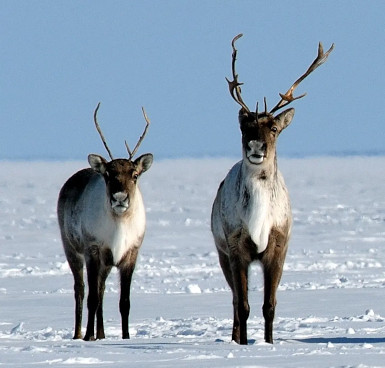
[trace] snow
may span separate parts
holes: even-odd
[[[249,346],[239,346],[231,342],[232,312],[231,294],[220,269],[210,230],[211,205],[219,184],[236,160],[232,159],[187,159],[156,161],[140,182],[147,213],[147,229],[134,277],[132,288],[130,327],[131,340],[122,340],[118,307],[119,289],[117,273],[113,272],[107,281],[104,307],[106,339],[94,342],[72,341],[74,318],[73,280],[62,249],[56,217],[56,199],[61,186],[72,173],[87,165],[81,162],[0,162],[0,366],[11,367],[46,366],[153,367],[385,367],[385,246],[385,157],[324,158],[280,159],[279,163],[291,195],[294,219],[293,233],[278,294],[278,303],[274,328],[275,345],[266,344],[263,339],[262,296],[263,285],[259,266],[252,266],[249,286],[251,311],[248,327]]]

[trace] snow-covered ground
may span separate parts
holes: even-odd
[[[220,269],[209,226],[211,204],[219,184],[235,160],[225,159],[190,159],[155,161],[153,167],[140,179],[147,212],[147,231],[134,276],[130,322],[131,341],[120,338],[120,318],[118,308],[118,278],[115,272],[108,278],[105,299],[105,318],[106,340],[93,342],[73,341],[74,309],[73,280],[62,250],[56,218],[56,201],[61,185],[74,172],[84,166],[86,162],[0,162],[0,366],[13,367],[77,366],[81,365],[130,367],[385,367],[385,157],[379,157],[281,159],[279,163],[291,195],[294,218],[294,227],[279,293],[274,332],[275,345],[263,343],[262,294],[262,279],[258,265],[251,269],[250,294],[251,314],[248,325],[249,346],[239,346],[231,342],[232,312],[231,294]]]

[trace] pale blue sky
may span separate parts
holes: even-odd
[[[382,109],[385,84],[385,1],[308,1],[227,1],[223,0],[197,1],[102,1],[94,0],[36,1],[0,0],[0,128],[0,159],[84,159],[91,152],[107,155],[93,125],[93,111],[100,100],[99,121],[115,157],[126,156],[124,140],[133,146],[144,127],[141,106],[145,107],[152,123],[146,139],[138,153],[153,152],[156,158],[216,156],[240,156],[240,136],[237,118],[239,107],[230,97],[225,77],[231,77],[231,38],[242,31],[244,37],[237,42],[238,54],[237,69],[240,81],[244,82],[243,98],[250,107],[265,96],[270,107],[276,104],[279,92],[285,92],[298,76],[303,73],[316,56],[318,41],[322,41],[326,50],[334,41],[335,48],[328,61],[301,84],[296,94],[308,93],[306,97],[293,103],[296,113],[293,122],[279,137],[278,149],[280,156],[384,152],[385,133]]]

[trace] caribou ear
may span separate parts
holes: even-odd
[[[106,166],[107,162],[102,156],[95,154],[90,154],[88,157],[88,161],[92,169],[99,173],[104,174],[106,171]]]
[[[288,126],[291,122],[294,116],[295,109],[294,111],[293,107],[282,112],[274,118],[274,122],[277,127],[278,127],[279,131],[280,132]]]
[[[141,174],[146,171],[150,168],[153,162],[153,155],[150,153],[146,153],[148,154],[144,154],[138,158],[134,161],[134,165],[135,165],[139,174]]]

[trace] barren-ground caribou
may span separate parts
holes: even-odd
[[[234,165],[220,186],[213,204],[211,219],[211,227],[218,253],[221,267],[233,294],[233,308],[234,314],[232,339],[241,344],[247,344],[247,321],[250,309],[248,301],[248,272],[250,264],[254,261],[260,261],[264,276],[264,293],[263,314],[265,321],[265,342],[273,343],[273,322],[276,304],[276,291],[281,277],[292,225],[292,218],[289,197],[283,178],[277,167],[276,142],[281,131],[289,125],[294,115],[294,109],[287,109],[274,117],[274,113],[295,100],[304,96],[294,97],[293,92],[299,83],[325,61],[332,50],[334,45],[325,53],[320,42],[317,57],[308,69],[289,89],[285,94],[280,94],[282,100],[268,113],[265,99],[264,112],[258,112],[258,103],[255,112],[251,111],[243,101],[241,95],[240,83],[235,68],[237,52],[234,42],[243,35],[241,33],[232,40],[232,67],[233,81],[228,81],[231,96],[240,105],[239,120],[242,139],[242,147],[243,159]]]
[[[101,156],[94,154],[89,154],[88,159],[91,168],[81,170],[68,179],[62,188],[59,195],[57,210],[61,236],[65,253],[74,278],[75,306],[75,326],[74,339],[82,339],[81,324],[84,293],[83,269],[86,264],[89,291],[87,300],[88,312],[88,321],[84,340],[95,340],[94,328],[95,316],[97,320],[96,339],[101,339],[105,338],[103,319],[103,298],[106,280],[113,265],[119,269],[121,285],[121,290],[119,306],[121,317],[123,339],[129,338],[130,286],[138,252],[143,240],[145,229],[145,211],[140,191],[137,182],[140,175],[150,168],[153,160],[152,154],[145,154],[134,160],[134,156],[146,134],[150,122],[143,108],[146,125],[143,133],[132,152],[125,141],[129,159],[113,159],[97,120],[98,104],[94,113],[94,122],[105,147],[111,159],[109,162]]]

